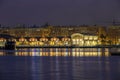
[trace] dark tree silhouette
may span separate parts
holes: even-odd
[[[106,41],[106,36],[103,34],[100,35],[102,45],[105,45]]]

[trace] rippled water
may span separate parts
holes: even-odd
[[[97,51],[93,49],[93,50],[88,52],[87,50],[81,51],[81,49],[43,49],[45,50],[41,49],[19,49],[18,51],[12,52],[1,51],[0,54],[0,80],[120,80],[120,57],[118,56],[109,56],[109,54],[108,50],[105,50],[105,52],[100,51],[102,50],[97,49]],[[106,55],[102,56],[104,52],[104,54]]]

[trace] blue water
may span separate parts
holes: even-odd
[[[118,56],[81,56],[27,56],[5,55],[3,56],[4,55],[0,56],[0,80],[120,80],[120,57]],[[30,53],[33,54],[35,53]],[[22,53],[24,53],[23,51]]]

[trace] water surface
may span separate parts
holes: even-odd
[[[108,51],[107,48],[104,52],[99,49],[92,49],[91,51],[79,49],[80,48],[74,49],[54,49],[50,48],[52,49],[18,49],[20,50],[11,52],[1,51],[0,54],[0,80],[120,80],[120,57],[118,56],[110,56]],[[103,55],[104,54],[106,55]]]

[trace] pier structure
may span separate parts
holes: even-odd
[[[0,37],[1,46],[4,46],[6,42],[7,41],[9,40],[14,41],[16,42],[16,46],[95,46],[100,44],[97,36],[95,35],[91,35],[76,33],[73,34],[69,37],[12,37],[12,36],[8,38],[2,37],[1,39]]]

